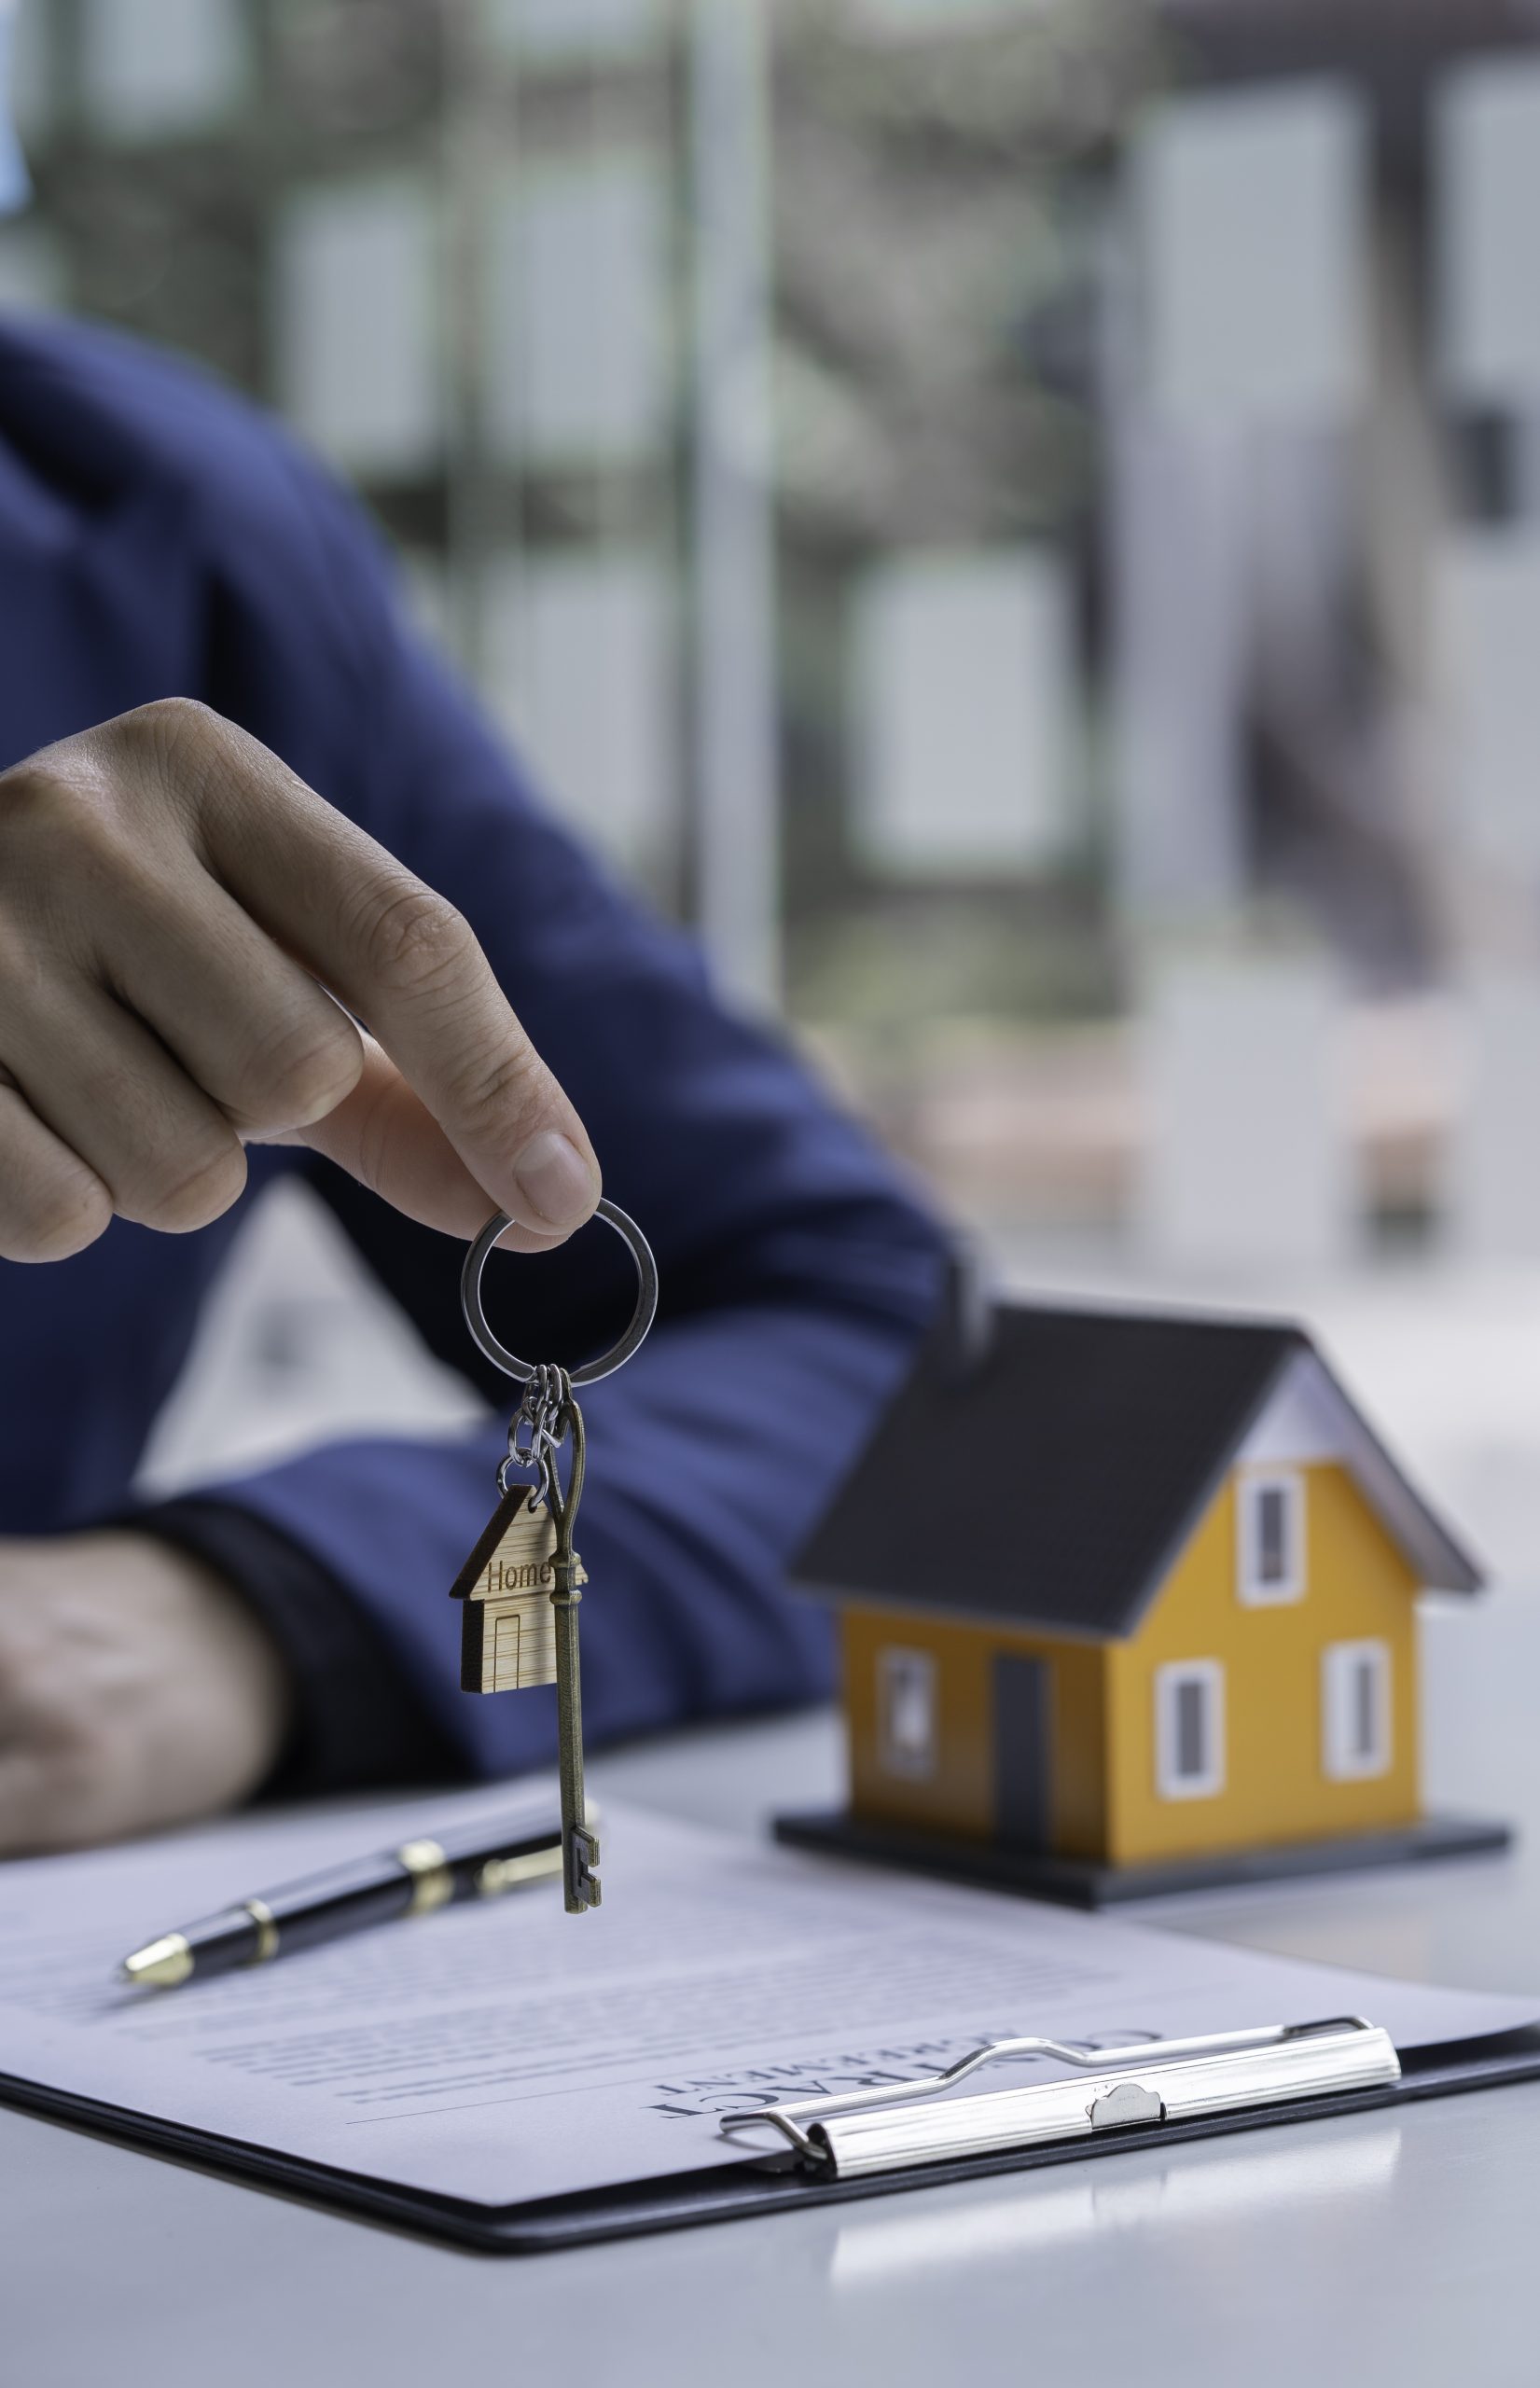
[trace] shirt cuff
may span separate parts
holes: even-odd
[[[464,1756],[430,1716],[382,1632],[340,1582],[311,1552],[266,1521],[221,1501],[188,1498],[140,1512],[126,1522],[187,1552],[209,1565],[245,1600],[272,1638],[287,1666],[295,1705],[289,1739],[257,1798],[308,1798],[343,1790],[469,1779]]]

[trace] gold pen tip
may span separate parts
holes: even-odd
[[[119,1978],[135,1987],[171,1987],[182,1983],[192,1974],[194,1962],[189,1943],[181,1933],[173,1933],[160,1937],[125,1958],[118,1970]]]

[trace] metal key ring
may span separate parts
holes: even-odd
[[[626,1213],[607,1199],[601,1199],[593,1215],[612,1229],[626,1245],[637,1271],[639,1285],[635,1308],[624,1333],[608,1353],[568,1371],[573,1387],[590,1385],[616,1372],[641,1347],[654,1321],[659,1295],[656,1259],[645,1235]],[[488,1222],[468,1250],[462,1273],[461,1297],[466,1325],[478,1347],[488,1359],[520,1384],[528,1384],[536,1373],[534,1366],[516,1356],[494,1336],[485,1319],[480,1292],[482,1275],[488,1256],[508,1227],[516,1222],[511,1215],[498,1213]]]

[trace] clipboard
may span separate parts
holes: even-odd
[[[1044,2040],[991,2043],[928,2080],[737,2112],[721,2119],[734,2136],[751,2126],[780,2143],[737,2168],[709,2168],[499,2209],[410,2190],[0,2074],[0,2103],[238,2180],[467,2250],[529,2256],[655,2232],[1021,2172],[1294,2122],[1330,2117],[1540,2077],[1540,2026],[1397,2054],[1387,2034],[1361,2017],[1261,2027],[1095,2054]],[[1070,2066],[1069,2078],[951,2101],[945,2094],[990,2062],[1045,2053]]]

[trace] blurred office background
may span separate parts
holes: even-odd
[[[1540,995],[1540,0],[22,0],[20,97],[37,205],[0,237],[0,304],[70,309],[173,344],[278,409],[352,480],[399,554],[405,602],[465,669],[561,811],[656,905],[698,927],[733,999],[770,1008],[1016,1274],[1313,1305],[1414,1418],[1419,1381],[1459,1378],[1505,1485],[1533,1474],[1515,1409],[1539,1415]],[[254,1233],[239,1319],[156,1462],[175,1476],[207,1418],[246,1406],[254,1449],[345,1408],[423,1397],[393,1337],[297,1214]]]

